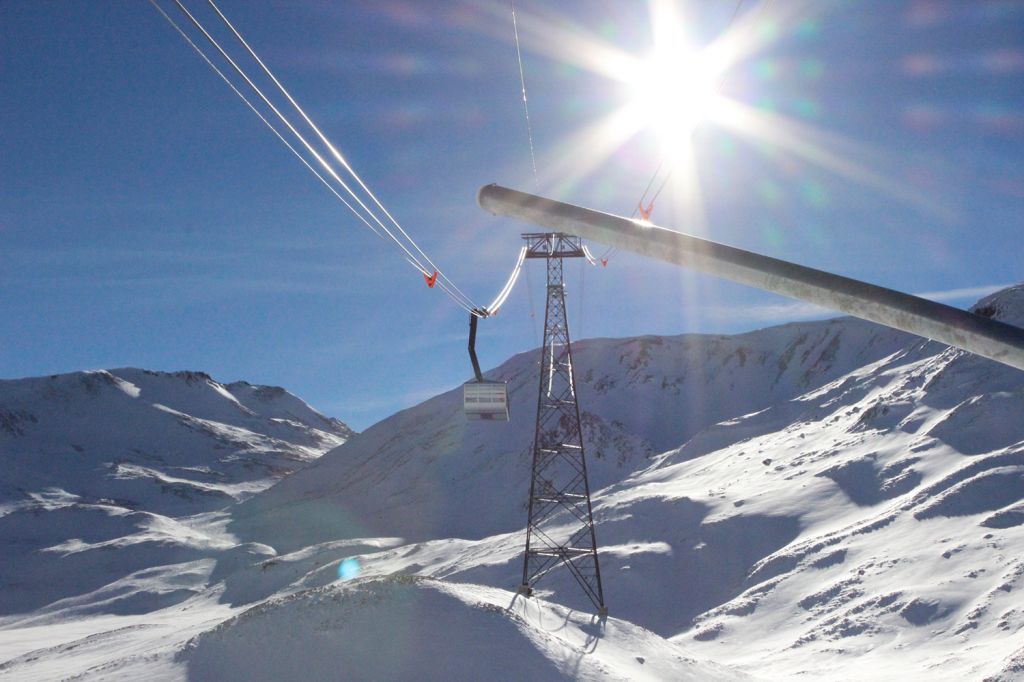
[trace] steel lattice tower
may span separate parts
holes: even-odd
[[[547,267],[546,309],[535,436],[533,446],[531,486],[521,594],[530,595],[534,584],[549,571],[564,564],[602,615],[608,613],[604,602],[582,436],[580,415],[573,370],[563,279],[563,258],[585,257],[580,238],[559,233],[523,234],[527,244],[527,258],[545,259]]]

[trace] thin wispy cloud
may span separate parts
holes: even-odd
[[[980,286],[919,293],[915,294],[920,297],[939,302],[943,302],[967,299],[975,299],[983,297],[1009,287],[1014,286],[1015,283],[1003,283],[999,284],[987,285]]]
[[[724,309],[708,308],[705,314],[714,319],[745,320],[761,323],[778,323],[824,317],[842,314],[836,311],[800,301],[785,303],[729,307]],[[971,302],[1011,286],[1012,282],[916,293],[912,295],[942,303],[967,300]]]
[[[57,266],[112,265],[124,263],[134,264],[141,261],[156,262],[164,264],[211,263],[235,260],[245,257],[242,253],[225,250],[182,250],[151,248],[142,249],[83,247],[63,249],[13,249],[4,254],[12,261],[23,266],[37,266],[50,265]]]

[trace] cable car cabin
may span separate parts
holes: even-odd
[[[464,384],[464,411],[468,420],[509,421],[509,415],[507,397],[507,387],[505,382],[484,380],[480,381],[471,381]]]

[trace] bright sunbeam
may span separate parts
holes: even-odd
[[[651,194],[656,195],[667,184],[677,213],[683,215],[689,228],[702,231],[703,215],[694,132],[701,125],[713,126],[781,152],[900,199],[934,214],[949,214],[939,202],[919,196],[874,169],[863,152],[839,137],[787,116],[749,104],[735,86],[721,93],[731,69],[767,49],[783,35],[780,27],[797,26],[798,20],[806,23],[820,8],[819,4],[801,0],[778,5],[770,0],[737,2],[735,11],[712,42],[697,41],[697,15],[706,11],[701,3],[666,0],[648,0],[651,42],[646,56],[630,53],[547,8],[520,14],[520,31],[528,48],[571,66],[600,75],[618,85],[619,106],[573,134],[543,156],[539,171],[546,184],[555,183],[560,193],[570,193],[574,187],[600,169],[609,158],[641,136],[656,146]],[[504,16],[505,5],[494,3],[493,16]]]
[[[631,54],[549,11],[520,15],[520,31],[532,49],[578,68],[596,73],[620,84],[621,107],[572,137],[571,155],[565,155],[569,144],[561,144],[558,153],[548,155],[542,164],[542,175],[558,177],[562,188],[570,187],[598,168],[617,150],[639,135],[644,135],[656,144],[667,168],[687,168],[693,165],[692,135],[696,127],[705,122],[714,123],[724,103],[718,92],[725,74],[740,58],[756,50],[752,43],[757,42],[744,17],[710,44],[698,45],[685,29],[693,23],[680,15],[679,3],[663,0],[651,0],[648,6],[652,40],[647,56]],[[574,159],[570,167],[560,161],[567,158]]]
[[[676,44],[662,46],[638,65],[637,72],[628,83],[630,112],[642,123],[642,127],[654,133],[667,152],[676,155],[682,144],[687,141],[695,128],[711,114],[716,96],[716,73],[700,53]]]
[[[677,13],[672,2],[652,2],[650,8],[653,49],[645,59],[635,60],[622,76],[628,91],[627,109],[637,120],[637,128],[653,132],[668,157],[677,159],[689,150],[689,141],[695,128],[712,115],[722,73],[728,64],[721,59],[722,49],[699,49],[691,44],[690,39],[684,30],[686,23]]]
[[[751,139],[759,140],[794,157],[802,159],[818,167],[892,197],[923,212],[948,220],[955,220],[958,216],[939,199],[925,196],[898,180],[854,160],[859,156],[864,157],[872,151],[859,146],[835,133],[829,133],[806,124],[734,101],[724,101],[717,117],[718,125]]]
[[[583,129],[576,132],[545,156],[542,165],[542,177],[545,182],[555,183],[558,191],[568,193],[605,162],[607,158],[639,132],[641,124],[638,115],[631,110],[620,109],[609,114]]]

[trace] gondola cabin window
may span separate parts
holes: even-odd
[[[464,384],[464,410],[468,420],[479,420],[508,421],[509,418],[506,383],[498,381],[472,381]]]

